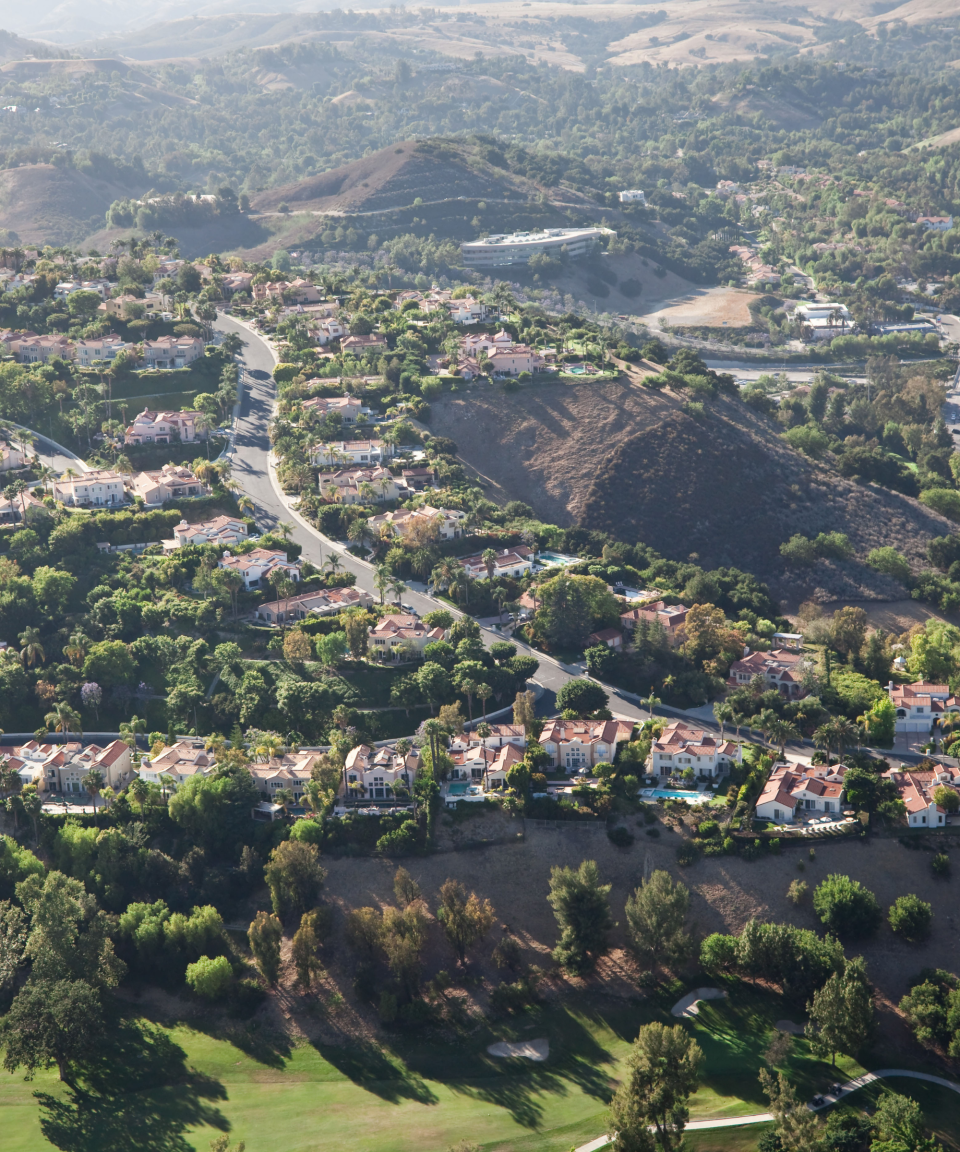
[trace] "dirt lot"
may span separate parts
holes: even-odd
[[[644,315],[644,321],[655,331],[660,325],[677,327],[692,326],[719,327],[725,325],[732,328],[752,326],[753,322],[749,309],[750,302],[761,298],[757,294],[734,288],[719,287],[691,290],[687,295],[671,302],[666,306]]]

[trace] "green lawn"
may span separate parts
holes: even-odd
[[[70,1091],[47,1072],[30,1085],[18,1077],[0,1075],[0,1122],[4,1152],[36,1152],[51,1145],[74,1152],[183,1152],[206,1149],[218,1130],[245,1141],[250,1152],[338,1152],[351,1147],[370,1152],[441,1152],[463,1138],[480,1144],[486,1152],[564,1152],[605,1132],[607,1101],[639,1025],[654,1019],[676,1024],[669,1012],[675,993],[644,1001],[583,1000],[567,1006],[540,1006],[512,1021],[429,1039],[399,1035],[384,1047],[296,1046],[242,1022],[231,1022],[226,1033],[202,1020],[166,1029],[130,1021],[82,1094]],[[702,1085],[690,1104],[692,1119],[750,1114],[767,1108],[756,1076],[775,1020],[791,1014],[778,998],[735,986],[731,999],[702,1005],[699,1018],[686,1022],[705,1052]],[[544,1064],[495,1060],[484,1049],[494,1039],[549,1037],[552,1053]],[[803,1096],[831,1080],[830,1068],[812,1059],[803,1040],[798,1038],[788,1072]],[[738,1152],[753,1148],[762,1128],[690,1136],[695,1152]],[[927,1114],[946,1132],[953,1103],[942,1090],[901,1080],[896,1090],[924,1093]],[[862,1070],[853,1060],[843,1060],[837,1074],[851,1076]]]

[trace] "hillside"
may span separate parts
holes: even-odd
[[[113,201],[131,194],[131,188],[81,173],[75,169],[49,164],[34,164],[0,171],[0,229],[6,229],[16,234],[21,243],[61,244],[75,242],[95,230],[103,227],[106,210]]]
[[[261,193],[252,200],[254,212],[275,212],[284,201],[294,211],[348,213],[352,214],[387,211],[410,206],[418,196],[427,204],[458,198],[525,201],[526,195],[517,179],[494,170],[479,171],[468,165],[460,151],[453,148],[438,148],[413,141],[404,141],[339,168]]]
[[[625,540],[647,542],[674,560],[696,555],[705,567],[736,565],[765,579],[786,603],[814,594],[824,601],[843,598],[901,599],[904,589],[862,563],[870,549],[891,544],[918,566],[924,562],[927,540],[951,532],[953,524],[908,497],[871,485],[857,486],[796,452],[780,438],[774,426],[730,397],[709,402],[703,421],[684,414],[679,399],[668,393],[652,393],[623,381],[604,384],[550,385],[509,395],[493,388],[446,396],[432,406],[431,432],[456,440],[463,460],[489,482],[488,494],[498,501],[521,499],[532,505],[540,518],[562,526],[581,525],[603,530]],[[786,569],[778,549],[792,534],[847,533],[857,554],[849,563],[820,561],[809,569]]]

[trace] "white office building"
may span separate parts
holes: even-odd
[[[596,249],[603,235],[617,235],[611,229],[594,227],[577,229],[549,229],[537,232],[517,233],[506,235],[491,235],[476,241],[461,243],[461,251],[466,267],[487,267],[523,263],[527,263],[533,254],[559,256],[563,248],[571,259],[580,257]]]
[[[623,190],[619,192],[619,199],[621,203],[638,203],[642,205],[646,205],[645,193],[641,190],[633,189],[635,190]]]

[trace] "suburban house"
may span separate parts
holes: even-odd
[[[131,497],[140,496],[147,506],[158,506],[170,500],[201,496],[204,487],[189,468],[166,463],[161,470],[133,473],[126,481],[126,487]]]
[[[458,324],[470,324],[483,321],[486,317],[487,308],[485,304],[470,297],[448,300],[447,305],[449,317],[452,321]]]
[[[33,740],[15,750],[9,764],[15,768],[23,784],[35,784],[40,792],[59,792],[69,794],[79,794],[85,791],[83,781],[90,770],[96,768],[103,774],[105,784],[117,790],[125,787],[133,777],[133,765],[131,748],[121,740],[115,740],[105,746],[69,741],[65,743],[39,743]]]
[[[190,524],[184,519],[173,529],[173,539],[169,544],[173,547],[179,547],[185,544],[201,545],[205,544],[226,545],[239,543],[247,538],[247,525],[243,520],[223,515],[197,524]]]
[[[18,355],[22,363],[45,363],[51,359],[60,358],[65,360],[75,358],[75,344],[63,335],[43,335],[23,338],[17,342]]]
[[[526,345],[517,344],[497,349],[489,354],[488,361],[491,370],[494,374],[515,376],[523,372],[536,372],[544,366],[545,360],[542,354]]]
[[[663,626],[668,644],[672,647],[678,647],[682,640],[681,628],[687,617],[689,609],[682,605],[666,605],[662,600],[640,607],[632,608],[620,616],[622,630],[632,640],[638,624],[643,619],[649,624],[657,622]]]
[[[793,313],[793,317],[799,324],[803,338],[809,341],[831,340],[838,335],[842,335],[856,324],[846,305],[836,302],[813,302],[798,305]]]
[[[953,695],[948,685],[928,683],[921,681],[906,685],[895,685],[891,681],[886,688],[896,711],[895,729],[899,732],[918,732],[929,733],[934,721],[942,718],[946,712],[960,712],[960,698]]]
[[[50,481],[50,490],[53,497],[67,505],[88,507],[95,506],[115,505],[124,503],[124,480],[120,474],[112,470],[91,470],[81,475],[72,477],[65,474],[58,479]]]
[[[250,773],[264,800],[273,801],[278,791],[284,789],[292,792],[295,804],[300,804],[306,791],[306,787],[312,778],[312,769],[322,758],[322,753],[287,753],[280,757],[272,757],[265,763],[253,763],[248,766]]]
[[[633,722],[617,721],[558,720],[548,720],[541,734],[540,742],[551,758],[553,766],[574,771],[601,763],[612,763],[619,745],[629,741],[633,728]]]
[[[807,664],[802,654],[781,649],[775,649],[768,652],[753,652],[732,663],[729,671],[728,686],[733,688],[747,686],[757,674],[763,677],[768,688],[774,688],[787,698],[796,699],[806,695],[802,683]]]
[[[99,305],[97,311],[113,318],[130,319],[142,309],[145,316],[151,316],[158,315],[164,311],[163,302],[163,297],[156,293],[150,293],[141,298],[130,295],[123,295],[107,299]]]
[[[513,344],[513,337],[502,329],[494,334],[480,333],[468,334],[461,339],[461,349],[464,355],[474,359],[478,358],[481,352],[489,354],[495,351],[510,348]]]
[[[472,747],[484,746],[490,749],[498,749],[507,744],[512,744],[521,749],[526,749],[527,743],[526,726],[510,723],[488,725],[491,734],[483,738],[474,730],[467,730],[463,733],[452,737],[448,746],[450,752],[463,752]]]
[[[382,527],[389,526],[397,536],[404,537],[417,525],[428,523],[436,525],[438,538],[442,540],[456,539],[463,535],[463,523],[466,518],[466,513],[456,510],[438,509],[428,505],[415,509],[398,509],[368,518],[367,524],[374,533],[379,533]]]
[[[313,412],[321,418],[332,413],[338,414],[342,424],[353,425],[357,423],[360,416],[370,417],[374,411],[370,408],[365,406],[360,398],[350,395],[335,397],[315,397],[302,401],[303,412]]]
[[[519,577],[533,569],[532,550],[524,545],[519,545],[509,549],[504,549],[496,554],[496,558],[492,561],[493,575]],[[460,559],[458,562],[472,579],[487,578],[489,574],[489,569],[480,552]]]
[[[926,230],[940,231],[945,232],[951,230],[953,226],[953,216],[918,216],[916,223]]]
[[[177,369],[185,367],[204,354],[204,345],[202,340],[197,337],[183,336],[179,337],[163,336],[156,340],[143,342],[143,360],[145,368],[162,369]]]
[[[316,340],[319,345],[324,346],[335,340],[342,339],[348,335],[349,330],[346,324],[334,318],[327,318],[308,324],[308,331]]]
[[[373,333],[366,335],[351,335],[341,339],[341,349],[344,353],[349,351],[359,355],[369,351],[386,350],[388,346],[386,336],[378,333]]]
[[[170,746],[165,746],[157,755],[142,759],[138,775],[148,783],[156,783],[165,791],[172,791],[195,776],[207,777],[215,770],[215,759],[212,753],[204,749],[202,742],[198,743],[190,740],[181,740]]]
[[[842,780],[845,769],[841,766],[813,768],[783,763],[775,765],[757,801],[756,816],[776,823],[793,824],[796,815],[814,813],[839,815],[842,811],[844,797]]]
[[[439,627],[430,627],[416,616],[400,613],[384,616],[370,629],[369,640],[372,656],[383,659],[391,656],[398,660],[404,648],[411,647],[421,653],[427,644],[444,639],[446,631]]]
[[[906,808],[907,822],[909,827],[942,827],[946,825],[946,811],[936,803],[933,793],[940,785],[960,795],[960,768],[939,764],[936,769],[907,772],[902,772],[892,769],[884,773],[884,777],[894,783]]]
[[[605,646],[611,649],[618,650],[622,649],[623,643],[623,638],[621,630],[617,628],[610,627],[590,634],[587,639],[587,647]]]
[[[78,339],[76,343],[76,356],[78,363],[81,367],[91,367],[95,361],[113,361],[119,352],[136,352],[136,345],[125,341],[114,332],[103,336]]]
[[[12,356],[18,356],[21,343],[26,340],[36,338],[38,334],[31,330],[15,331],[8,329],[4,329],[0,334],[0,353],[8,353]]]
[[[485,744],[472,745],[464,751],[450,752],[453,765],[450,774],[451,781],[469,781],[482,784],[484,791],[499,791],[506,787],[506,776],[512,766],[523,760],[524,750],[511,743],[504,743],[501,747],[491,748]],[[458,799],[458,793],[447,791],[452,800]]]
[[[729,741],[722,742],[710,732],[697,728],[681,719],[668,725],[653,743],[651,749],[651,774],[655,776],[678,775],[689,768],[697,775],[712,778],[723,777],[732,763],[740,761],[740,753],[736,743]]]
[[[66,299],[75,292],[84,291],[96,292],[103,299],[109,298],[113,285],[109,280],[99,279],[85,281],[74,279],[59,282],[54,289],[54,298],[60,300]]]
[[[221,287],[225,295],[233,295],[237,293],[249,293],[254,274],[249,272],[232,272],[222,276]],[[165,273],[159,277],[165,279]],[[155,280],[155,284],[160,281]]]
[[[234,556],[226,550],[218,563],[219,568],[238,572],[243,578],[246,590],[265,585],[271,573],[280,569],[292,580],[297,583],[300,579],[300,562],[289,562],[286,553],[261,548],[257,548],[247,554]]]
[[[421,491],[428,487],[435,487],[437,480],[437,474],[435,469],[431,467],[421,466],[402,470],[400,478],[400,485],[412,491]]]
[[[347,464],[380,464],[394,456],[394,446],[382,440],[353,440],[316,444],[310,450],[311,461],[316,467]]]
[[[153,443],[192,442],[198,438],[195,423],[198,413],[194,411],[152,411],[146,408],[137,415],[125,433],[125,443],[137,445]]]
[[[271,624],[277,624],[306,619],[315,616],[335,615],[343,610],[356,607],[369,608],[373,605],[373,596],[361,589],[352,587],[316,590],[285,598],[270,600],[256,608],[257,618]]]
[[[22,450],[5,441],[0,441],[0,471],[5,471],[22,468],[24,464],[24,455]]]
[[[28,513],[32,509],[44,509],[43,503],[33,495],[33,491],[25,490],[17,496],[10,496],[0,495],[0,524],[6,524],[19,522],[23,518],[25,509]]]
[[[352,749],[347,755],[344,765],[344,781],[340,789],[340,796],[365,797],[369,799],[391,799],[394,795],[393,789],[399,784],[409,791],[418,768],[420,760],[418,751],[412,750],[403,758],[392,748],[386,747],[377,749],[363,744]]]
[[[400,491],[392,474],[388,469],[381,467],[342,469],[332,473],[324,473],[319,476],[318,485],[321,492],[327,498],[343,504],[369,503],[396,500]]]

